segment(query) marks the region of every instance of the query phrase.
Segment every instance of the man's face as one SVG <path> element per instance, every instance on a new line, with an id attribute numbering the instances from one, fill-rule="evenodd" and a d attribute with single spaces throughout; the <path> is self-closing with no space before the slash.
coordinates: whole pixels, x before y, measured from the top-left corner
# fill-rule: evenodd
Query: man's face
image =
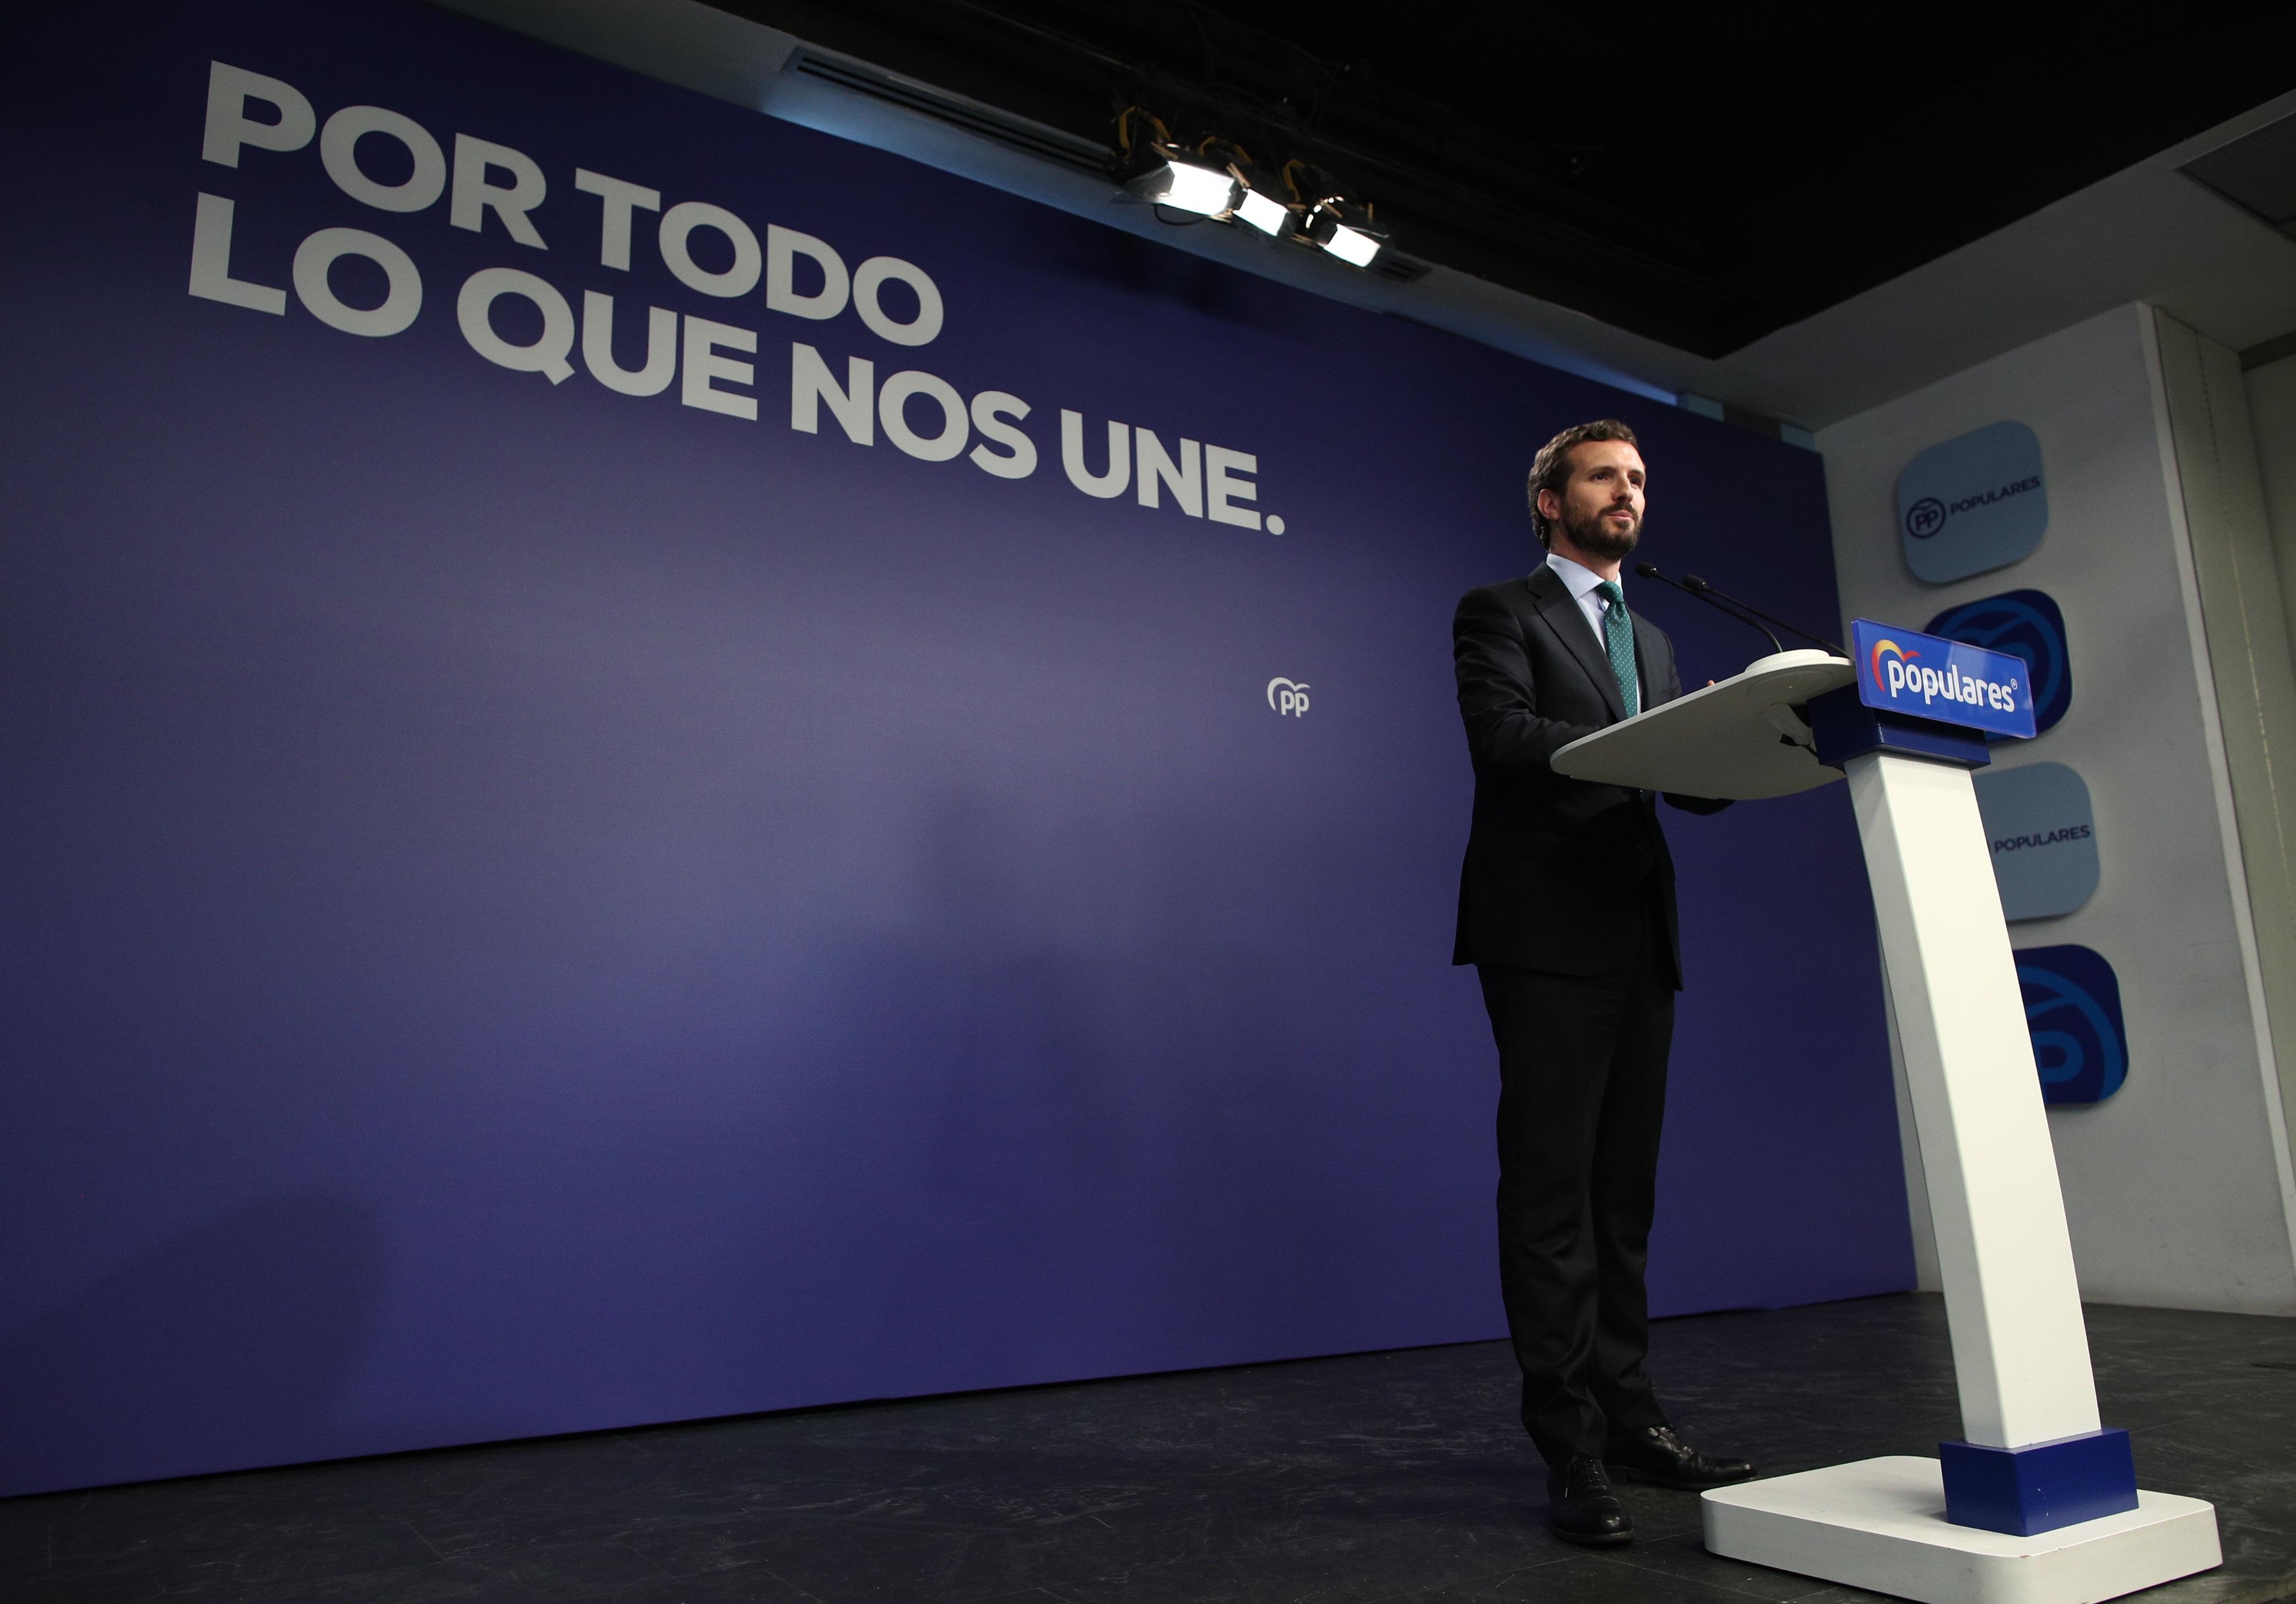
<path id="1" fill-rule="evenodd" d="M 1623 559 L 1636 546 L 1644 510 L 1645 468 L 1636 446 L 1620 441 L 1591 441 L 1579 444 L 1570 451 L 1571 475 L 1562 492 L 1540 491 L 1540 510 L 1554 527 L 1550 536 L 1587 554 L 1607 561 Z"/>

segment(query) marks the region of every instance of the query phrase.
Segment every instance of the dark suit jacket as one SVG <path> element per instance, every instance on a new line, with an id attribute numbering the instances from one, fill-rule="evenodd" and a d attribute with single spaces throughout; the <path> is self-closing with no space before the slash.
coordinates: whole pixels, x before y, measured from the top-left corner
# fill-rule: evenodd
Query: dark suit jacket
<path id="1" fill-rule="evenodd" d="M 1642 937 L 1644 898 L 1656 898 L 1678 989 L 1681 976 L 1673 866 L 1651 792 L 1568 779 L 1552 772 L 1549 759 L 1562 746 L 1624 718 L 1624 705 L 1607 656 L 1560 576 L 1542 563 L 1531 575 L 1471 591 L 1460 602 L 1453 624 L 1457 693 L 1476 777 L 1472 822 L 1463 869 L 1453 962 L 1581 975 L 1594 975 L 1617 961 L 1627 943 Z M 1680 686 L 1670 641 L 1645 615 L 1632 615 L 1644 708 L 1677 698 Z M 1693 812 L 1715 812 L 1727 803 L 1669 796 L 1669 801 Z"/>

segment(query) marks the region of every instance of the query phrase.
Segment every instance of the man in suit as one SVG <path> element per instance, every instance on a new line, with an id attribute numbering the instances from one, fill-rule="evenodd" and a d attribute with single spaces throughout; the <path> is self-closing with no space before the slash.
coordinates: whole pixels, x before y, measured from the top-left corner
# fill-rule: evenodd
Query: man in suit
<path id="1" fill-rule="evenodd" d="M 1652 793 L 1563 778 L 1549 762 L 1568 743 L 1681 694 L 1671 644 L 1662 631 L 1626 608 L 1619 571 L 1640 536 L 1646 472 L 1631 429 L 1609 420 L 1563 430 L 1538 453 L 1529 476 L 1530 512 L 1547 559 L 1530 574 L 1468 593 L 1453 624 L 1457 692 L 1477 780 L 1453 962 L 1476 965 L 1500 1057 L 1498 1211 L 1503 1295 L 1522 1383 L 1522 1420 L 1549 1468 L 1550 1524 L 1561 1537 L 1598 1546 L 1631 1541 L 1632 1522 L 1611 1485 L 1605 1463 L 1677 1488 L 1708 1488 L 1751 1477 L 1751 1464 L 1698 1453 L 1672 1430 L 1646 1374 L 1647 1313 L 1644 1275 L 1676 992 L 1682 985 L 1672 866 Z M 1677 807 L 1710 814 L 1727 803 L 1669 796 Z"/>

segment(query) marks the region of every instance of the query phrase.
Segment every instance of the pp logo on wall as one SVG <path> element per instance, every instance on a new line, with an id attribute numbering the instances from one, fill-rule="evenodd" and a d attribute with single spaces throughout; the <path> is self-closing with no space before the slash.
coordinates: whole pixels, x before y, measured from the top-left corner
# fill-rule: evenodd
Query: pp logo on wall
<path id="1" fill-rule="evenodd" d="M 2033 552 L 2043 538 L 2049 520 L 2039 442 L 2030 427 L 2005 420 L 1922 451 L 1899 474 L 1897 495 L 1899 530 L 1907 565 L 1917 577 L 1931 584 L 1943 584 L 2016 562 Z"/>
<path id="2" fill-rule="evenodd" d="M 2017 950 L 2014 960 L 2045 1102 L 2051 1104 L 2095 1103 L 2112 1095 L 2124 1083 L 2128 1063 L 2128 1045 L 2117 978 L 2107 960 L 2095 951 L 2077 945 Z"/>
<path id="3" fill-rule="evenodd" d="M 2012 921 L 2062 915 L 2080 908 L 2095 891 L 2101 873 L 2089 790 L 2079 773 L 2061 763 L 2036 763 L 2012 768 L 1982 770 L 1972 777 L 2005 918 Z"/>
<path id="4" fill-rule="evenodd" d="M 1939 612 L 1926 626 L 1927 633 L 2019 657 L 2026 661 L 2038 732 L 2047 731 L 2062 719 L 2070 704 L 2073 690 L 2063 614 L 2053 598 L 2039 590 L 2013 590 Z"/>

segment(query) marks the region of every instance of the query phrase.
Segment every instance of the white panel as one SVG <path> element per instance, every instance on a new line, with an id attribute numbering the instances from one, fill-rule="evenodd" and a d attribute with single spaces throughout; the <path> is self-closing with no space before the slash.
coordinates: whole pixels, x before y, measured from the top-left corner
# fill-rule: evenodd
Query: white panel
<path id="1" fill-rule="evenodd" d="M 1951 1331 L 1965 1438 L 1980 1444 L 2011 1448 L 2095 1431 L 2100 1425 L 2069 1238 L 2023 1008 L 1969 772 L 1957 765 L 1875 753 L 1849 761 L 1849 787 L 1865 849 L 1920 1146 Z"/>
<path id="2" fill-rule="evenodd" d="M 2223 764 L 2188 568 L 2173 496 L 2173 459 L 2147 354 L 2150 311 L 2134 306 L 2107 314 L 1823 431 L 1843 613 L 1918 626 L 1946 608 L 2017 587 L 2040 588 L 2059 600 L 2068 621 L 2075 689 L 2065 720 L 2035 741 L 1997 748 L 1996 763 L 2062 762 L 2084 776 L 2095 803 L 2103 875 L 2096 895 L 2077 912 L 2016 926 L 2017 945 L 2080 944 L 2102 952 L 2119 973 L 2131 1047 L 2128 1084 L 2102 1105 L 2052 1109 L 2049 1117 L 2083 1296 L 2103 1302 L 2296 1313 L 2296 1280 L 2255 1007 L 2228 862 L 2229 813 L 2218 811 Z M 2040 549 L 2015 566 L 1939 587 L 1917 581 L 1900 559 L 1893 485 L 1906 460 L 1937 441 L 2006 417 L 2027 421 L 2040 438 L 2053 516 Z"/>
<path id="3" fill-rule="evenodd" d="M 2266 1090 L 2266 1112 L 2278 1150 L 2284 1211 L 2296 1257 L 2296 1176 L 2289 1164 L 2286 1107 L 2296 1099 L 2296 684 L 2243 388 L 2235 356 L 2163 314 L 2155 313 L 2156 406 L 2165 413 L 2178 494 L 2170 504 L 2171 522 L 2181 530 L 2188 582 L 2187 610 L 2205 646 L 2202 666 L 2216 702 L 2218 802 L 2234 891 L 2233 910 L 2249 983 Z"/>

